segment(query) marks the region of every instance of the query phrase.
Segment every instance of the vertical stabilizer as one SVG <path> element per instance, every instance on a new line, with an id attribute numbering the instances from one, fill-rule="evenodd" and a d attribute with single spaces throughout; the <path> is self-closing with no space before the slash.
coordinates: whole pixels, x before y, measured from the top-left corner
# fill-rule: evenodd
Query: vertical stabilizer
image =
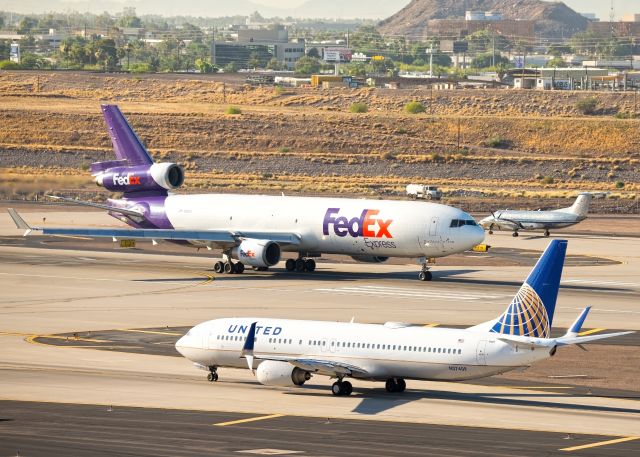
<path id="1" fill-rule="evenodd" d="M 117 159 L 122 160 L 127 160 L 129 166 L 142 165 L 150 165 L 154 163 L 151 157 L 142 143 L 124 116 L 116 105 L 101 105 L 104 117 Z"/>
<path id="2" fill-rule="evenodd" d="M 523 284 L 507 309 L 497 320 L 493 321 L 490 331 L 496 333 L 512 335 L 549 338 L 551 329 L 567 246 L 567 240 L 552 240 Z"/>
<path id="3" fill-rule="evenodd" d="M 588 212 L 590 203 L 593 197 L 591 193 L 583 193 L 579 194 L 577 198 L 571 207 L 565 209 L 564 211 L 568 212 L 581 217 L 586 217 Z"/>

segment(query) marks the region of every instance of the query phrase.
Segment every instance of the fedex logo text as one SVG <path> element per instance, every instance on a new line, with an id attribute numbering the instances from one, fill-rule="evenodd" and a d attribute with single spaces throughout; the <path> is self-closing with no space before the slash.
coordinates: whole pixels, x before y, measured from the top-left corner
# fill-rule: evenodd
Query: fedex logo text
<path id="1" fill-rule="evenodd" d="M 364 209 L 359 217 L 348 218 L 343 216 L 336 216 L 340 212 L 340 208 L 328 208 L 324 218 L 323 227 L 323 235 L 329 235 L 329 226 L 332 225 L 334 233 L 338 236 L 343 237 L 349 235 L 353 237 L 393 238 L 388 228 L 394 220 L 390 219 L 385 220 L 377 217 L 379 210 L 371 209 Z"/>
<path id="2" fill-rule="evenodd" d="M 140 185 L 140 176 L 135 176 L 130 173 L 128 175 L 122 176 L 118 174 L 113 174 L 113 185 L 118 185 L 122 186 L 127 185 Z"/>
<path id="3" fill-rule="evenodd" d="M 256 256 L 255 252 L 252 250 L 245 251 L 241 250 L 240 251 L 240 256 L 246 258 L 255 258 Z"/>

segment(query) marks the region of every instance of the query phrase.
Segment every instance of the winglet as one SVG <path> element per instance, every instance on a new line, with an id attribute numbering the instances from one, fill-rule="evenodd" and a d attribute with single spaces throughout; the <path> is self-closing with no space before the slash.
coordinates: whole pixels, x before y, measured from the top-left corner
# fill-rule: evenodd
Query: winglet
<path id="1" fill-rule="evenodd" d="M 581 313 L 571 326 L 569 328 L 564 336 L 565 337 L 575 337 L 579 334 L 583 324 L 592 306 L 587 306 Z"/>
<path id="2" fill-rule="evenodd" d="M 25 230 L 23 236 L 29 235 L 33 229 L 28 225 L 24 219 L 20 216 L 16 210 L 12 208 L 8 208 L 8 212 L 15 224 L 18 229 Z"/>
<path id="3" fill-rule="evenodd" d="M 246 358 L 249 370 L 253 373 L 254 347 L 255 342 L 256 322 L 253 322 L 251 325 L 241 352 L 241 357 Z"/>

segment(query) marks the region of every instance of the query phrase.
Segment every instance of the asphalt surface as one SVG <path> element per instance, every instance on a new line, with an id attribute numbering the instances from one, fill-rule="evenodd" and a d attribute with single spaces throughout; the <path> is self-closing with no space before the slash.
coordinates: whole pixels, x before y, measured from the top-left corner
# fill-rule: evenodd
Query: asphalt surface
<path id="1" fill-rule="evenodd" d="M 232 413 L 158 409 L 9 401 L 0 401 L 0 455 L 7 456 L 123 456 L 236 456 L 240 455 L 367 456 L 413 455 L 420 456 L 549 456 L 573 454 L 584 456 L 630 456 L 640 454 L 640 438 L 557 433 L 390 422 L 357 421 L 332 418 L 329 410 L 327 419 L 280 415 L 252 415 Z"/>

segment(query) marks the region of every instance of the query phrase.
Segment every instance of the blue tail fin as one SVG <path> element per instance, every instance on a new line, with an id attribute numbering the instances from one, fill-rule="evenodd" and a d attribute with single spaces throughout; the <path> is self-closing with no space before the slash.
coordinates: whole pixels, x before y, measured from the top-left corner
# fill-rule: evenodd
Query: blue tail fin
<path id="1" fill-rule="evenodd" d="M 153 160 L 140 140 L 124 116 L 119 109 L 117 105 L 102 105 L 103 114 L 117 159 L 122 160 L 127 160 L 129 166 L 144 165 L 150 165 L 154 163 Z"/>
<path id="2" fill-rule="evenodd" d="M 549 338 L 567 246 L 567 240 L 552 240 L 523 284 L 507 309 L 495 322 L 490 332 L 512 335 Z"/>

